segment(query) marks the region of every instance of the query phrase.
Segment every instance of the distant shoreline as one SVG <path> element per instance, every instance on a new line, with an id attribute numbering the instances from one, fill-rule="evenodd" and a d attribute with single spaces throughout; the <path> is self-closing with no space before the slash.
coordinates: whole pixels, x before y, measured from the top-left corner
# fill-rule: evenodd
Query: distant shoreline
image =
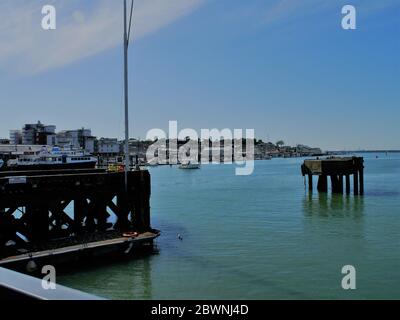
<path id="1" fill-rule="evenodd" d="M 400 150 L 353 150 L 347 151 L 341 150 L 337 150 L 335 151 L 327 151 L 327 153 L 363 153 L 400 153 Z"/>

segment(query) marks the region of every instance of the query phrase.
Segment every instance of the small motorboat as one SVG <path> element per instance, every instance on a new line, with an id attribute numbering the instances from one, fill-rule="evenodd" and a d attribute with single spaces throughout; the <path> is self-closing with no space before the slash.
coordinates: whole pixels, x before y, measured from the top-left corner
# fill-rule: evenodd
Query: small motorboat
<path id="1" fill-rule="evenodd" d="M 185 164 L 181 164 L 179 167 L 179 169 L 200 169 L 200 163 L 191 163 L 189 160 L 189 162 Z"/>

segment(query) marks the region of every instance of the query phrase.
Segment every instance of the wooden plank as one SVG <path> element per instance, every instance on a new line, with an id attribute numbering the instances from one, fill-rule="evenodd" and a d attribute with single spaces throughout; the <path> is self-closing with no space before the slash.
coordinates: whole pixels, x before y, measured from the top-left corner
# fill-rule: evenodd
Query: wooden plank
<path id="1" fill-rule="evenodd" d="M 100 241 L 87 243 L 49 250 L 28 253 L 10 257 L 0 260 L 0 265 L 3 265 L 18 262 L 24 261 L 28 261 L 34 259 L 38 259 L 47 257 L 52 256 L 64 255 L 72 253 L 85 251 L 87 250 L 118 245 L 124 244 L 137 243 L 137 244 L 156 239 L 160 234 L 149 232 L 141 233 L 137 238 L 122 237 Z"/>

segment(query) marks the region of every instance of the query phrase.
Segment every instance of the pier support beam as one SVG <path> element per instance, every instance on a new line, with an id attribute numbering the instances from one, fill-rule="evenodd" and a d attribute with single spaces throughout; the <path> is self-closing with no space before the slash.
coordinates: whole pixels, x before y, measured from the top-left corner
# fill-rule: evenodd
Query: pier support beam
<path id="1" fill-rule="evenodd" d="M 338 181 L 339 183 L 338 190 L 340 194 L 343 194 L 343 175 L 339 175 L 339 181 Z"/>
<path id="2" fill-rule="evenodd" d="M 350 175 L 346 174 L 346 194 L 349 195 L 350 193 Z"/>
<path id="3" fill-rule="evenodd" d="M 359 171 L 359 177 L 360 191 L 360 195 L 364 195 L 364 171 L 362 166 Z"/>
<path id="4" fill-rule="evenodd" d="M 313 177 L 310 173 L 308 176 L 308 180 L 309 190 L 312 191 L 313 191 Z"/>
<path id="5" fill-rule="evenodd" d="M 28 232 L 27 235 L 28 239 L 32 242 L 36 242 L 46 240 L 49 235 L 49 214 L 46 207 L 42 205 L 34 206 L 26 206 L 26 212 L 25 212 L 27 224 L 27 228 Z"/>
<path id="6" fill-rule="evenodd" d="M 318 185 L 317 187 L 319 192 L 323 192 L 326 193 L 328 192 L 328 188 L 327 177 L 326 175 L 320 175 L 318 179 Z"/>
<path id="7" fill-rule="evenodd" d="M 83 198 L 78 198 L 74 200 L 74 227 L 73 225 L 74 231 L 78 234 L 82 234 L 83 230 L 84 220 L 87 215 L 87 212 L 85 211 L 87 204 L 86 200 Z"/>
<path id="8" fill-rule="evenodd" d="M 354 195 L 358 195 L 359 193 L 359 186 L 358 171 L 356 171 L 355 173 L 354 171 L 353 178 L 353 187 Z"/>
<path id="9" fill-rule="evenodd" d="M 331 175 L 331 179 L 332 191 L 334 193 L 339 194 L 343 193 L 343 177 L 340 175 Z"/>

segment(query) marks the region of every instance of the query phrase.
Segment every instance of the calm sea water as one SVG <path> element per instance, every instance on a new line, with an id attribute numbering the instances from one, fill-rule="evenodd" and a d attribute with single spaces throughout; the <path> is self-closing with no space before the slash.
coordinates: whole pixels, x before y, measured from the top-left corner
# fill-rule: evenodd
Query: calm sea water
<path id="1" fill-rule="evenodd" d="M 175 167 L 162 167 L 152 168 L 152 226 L 162 230 L 162 236 L 157 240 L 158 254 L 114 264 L 67 274 L 57 278 L 60 283 L 108 298 L 119 299 L 305 299 L 400 298 L 400 154 L 366 154 L 365 159 L 365 197 L 354 197 L 310 194 L 305 190 L 303 178 L 300 173 L 300 165 L 304 159 L 276 159 L 256 162 L 255 173 L 250 176 L 235 176 L 233 165 L 205 165 L 199 170 L 180 170 Z M 346 291 L 341 288 L 342 266 L 351 264 L 357 269 L 357 290 Z M 182 242 L 177 238 L 177 234 L 183 235 Z"/>

